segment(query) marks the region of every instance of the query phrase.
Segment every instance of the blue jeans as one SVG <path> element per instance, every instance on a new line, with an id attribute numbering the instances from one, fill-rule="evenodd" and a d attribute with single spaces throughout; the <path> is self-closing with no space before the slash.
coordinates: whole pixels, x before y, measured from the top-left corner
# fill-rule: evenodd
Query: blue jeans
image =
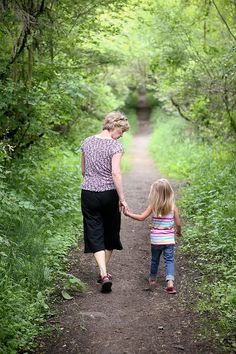
<path id="1" fill-rule="evenodd" d="M 156 279 L 157 275 L 160 258 L 161 255 L 163 251 L 163 254 L 165 263 L 166 275 L 166 280 L 174 280 L 174 245 L 151 245 L 151 259 L 150 274 L 150 278 L 154 280 Z"/>

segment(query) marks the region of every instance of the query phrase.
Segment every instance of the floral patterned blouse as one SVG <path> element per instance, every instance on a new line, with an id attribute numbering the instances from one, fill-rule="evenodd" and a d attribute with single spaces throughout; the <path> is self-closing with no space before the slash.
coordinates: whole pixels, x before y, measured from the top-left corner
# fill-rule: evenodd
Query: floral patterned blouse
<path id="1" fill-rule="evenodd" d="M 103 191 L 115 189 L 115 187 L 112 176 L 112 158 L 114 154 L 119 153 L 123 153 L 123 147 L 121 143 L 114 139 L 110 138 L 103 138 L 96 136 L 92 136 L 85 139 L 81 146 L 81 150 L 83 154 L 85 162 L 85 174 L 83 182 L 81 188 L 85 190 L 94 191 L 98 192 Z"/>

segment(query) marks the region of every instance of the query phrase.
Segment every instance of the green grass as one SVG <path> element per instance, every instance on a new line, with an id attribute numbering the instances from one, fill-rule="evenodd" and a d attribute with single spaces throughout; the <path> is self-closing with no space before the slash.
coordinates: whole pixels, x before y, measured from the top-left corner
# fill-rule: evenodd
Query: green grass
<path id="1" fill-rule="evenodd" d="M 174 116 L 174 117 L 166 114 L 159 109 L 156 109 L 152 115 L 152 121 L 154 116 L 159 118 L 155 123 L 155 128 L 151 138 L 150 149 L 154 160 L 161 168 L 163 172 L 174 178 L 183 179 L 189 178 L 192 171 L 196 169 L 199 162 L 199 154 L 203 156 L 208 153 L 203 146 L 198 143 L 194 136 L 194 134 L 181 118 Z M 189 129 L 189 133 L 185 134 L 187 129 Z"/>

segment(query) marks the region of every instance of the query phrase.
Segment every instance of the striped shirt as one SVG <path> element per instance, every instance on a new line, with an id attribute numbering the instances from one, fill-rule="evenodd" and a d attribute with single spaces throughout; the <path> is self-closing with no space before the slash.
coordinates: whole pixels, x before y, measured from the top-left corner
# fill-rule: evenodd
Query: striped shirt
<path id="1" fill-rule="evenodd" d="M 152 217 L 152 224 L 150 234 L 150 240 L 152 245 L 174 245 L 175 243 L 175 229 L 174 212 L 172 212 L 167 215 L 163 216 L 158 216 L 158 217 L 154 215 Z"/>

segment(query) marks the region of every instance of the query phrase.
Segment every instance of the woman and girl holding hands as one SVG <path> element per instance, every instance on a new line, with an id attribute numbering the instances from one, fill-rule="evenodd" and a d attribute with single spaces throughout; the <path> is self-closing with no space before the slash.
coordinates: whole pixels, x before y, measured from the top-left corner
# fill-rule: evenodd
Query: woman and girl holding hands
<path id="1" fill-rule="evenodd" d="M 97 281 L 101 284 L 101 292 L 106 293 L 111 292 L 112 286 L 112 276 L 106 270 L 114 249 L 122 250 L 122 246 L 120 238 L 121 210 L 125 215 L 137 220 L 142 221 L 151 215 L 152 219 L 150 230 L 151 254 L 151 262 L 149 276 L 149 282 L 150 286 L 155 286 L 161 253 L 163 254 L 165 263 L 166 275 L 166 286 L 165 290 L 170 294 L 175 294 L 176 290 L 174 286 L 174 256 L 175 236 L 181 236 L 181 226 L 179 213 L 175 203 L 173 190 L 169 182 L 165 179 L 160 179 L 152 184 L 149 195 L 149 205 L 143 213 L 137 214 L 130 212 L 124 196 L 120 164 L 123 153 L 123 145 L 117 141 L 129 128 L 128 118 L 124 114 L 115 111 L 106 115 L 103 124 L 103 129 L 99 134 L 91 136 L 85 139 L 81 146 L 82 157 L 81 162 L 81 168 L 84 179 L 82 183 L 81 200 L 81 206 L 83 217 L 85 253 L 93 253 L 98 266 L 100 273 Z"/>

